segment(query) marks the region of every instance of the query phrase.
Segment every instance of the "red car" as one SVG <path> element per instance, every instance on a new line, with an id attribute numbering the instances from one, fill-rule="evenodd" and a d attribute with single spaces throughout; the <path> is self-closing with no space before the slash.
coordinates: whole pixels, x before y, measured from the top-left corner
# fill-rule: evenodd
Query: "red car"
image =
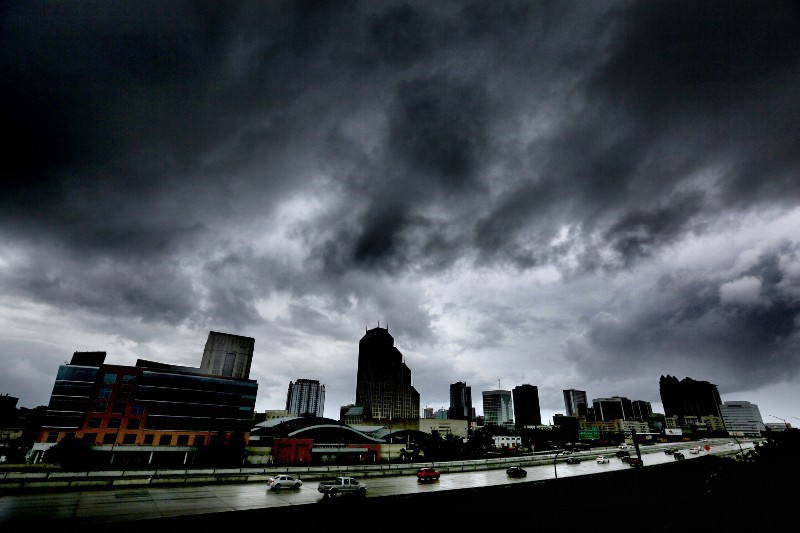
<path id="1" fill-rule="evenodd" d="M 628 456 L 630 457 L 624 457 L 623 456 L 622 461 L 627 463 L 632 467 L 639 467 L 643 466 L 643 462 L 640 458 L 636 457 L 632 457 Z"/>
<path id="2" fill-rule="evenodd" d="M 419 481 L 436 480 L 440 479 L 440 472 L 431 467 L 427 467 L 418 469 L 417 474 L 417 478 Z"/>

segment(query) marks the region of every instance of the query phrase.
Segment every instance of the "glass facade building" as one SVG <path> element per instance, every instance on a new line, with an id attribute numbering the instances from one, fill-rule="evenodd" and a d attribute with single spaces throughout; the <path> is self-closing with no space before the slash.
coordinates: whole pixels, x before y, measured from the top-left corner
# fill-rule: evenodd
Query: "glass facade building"
<path id="1" fill-rule="evenodd" d="M 482 391 L 484 420 L 484 425 L 496 425 L 500 426 L 513 425 L 512 395 L 511 391 L 505 390 L 494 390 L 490 391 Z"/>
<path id="2" fill-rule="evenodd" d="M 59 367 L 43 425 L 34 452 L 39 451 L 38 460 L 47 448 L 71 434 L 89 444 L 94 450 L 111 452 L 110 464 L 151 464 L 168 452 L 178 452 L 183 455 L 171 459 L 184 464 L 190 463 L 195 450 L 235 434 L 246 440 L 253 421 L 258 383 L 253 380 L 207 375 L 200 370 L 141 360 L 134 367 L 105 364 L 105 352 L 76 352 L 71 362 Z"/>
<path id="3" fill-rule="evenodd" d="M 582 417 L 587 417 L 589 405 L 588 402 L 586 392 L 582 390 L 570 389 L 566 390 L 563 390 L 565 408 L 567 416 Z"/>

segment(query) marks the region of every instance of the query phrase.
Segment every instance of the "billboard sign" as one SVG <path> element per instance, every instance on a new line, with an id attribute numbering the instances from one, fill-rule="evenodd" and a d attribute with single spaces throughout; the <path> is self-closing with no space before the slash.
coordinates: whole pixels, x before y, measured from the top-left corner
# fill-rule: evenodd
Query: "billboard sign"
<path id="1" fill-rule="evenodd" d="M 580 440 L 599 440 L 600 436 L 600 432 L 598 427 L 587 427 L 579 430 L 578 436 Z"/>
<path id="2" fill-rule="evenodd" d="M 665 428 L 665 435 L 674 435 L 672 436 L 679 435 L 677 436 L 682 435 L 682 429 L 680 428 Z"/>

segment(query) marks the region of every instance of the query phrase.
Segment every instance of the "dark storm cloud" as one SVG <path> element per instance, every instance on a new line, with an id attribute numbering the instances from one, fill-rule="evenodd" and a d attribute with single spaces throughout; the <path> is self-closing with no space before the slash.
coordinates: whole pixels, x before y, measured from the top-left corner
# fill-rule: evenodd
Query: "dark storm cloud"
<path id="1" fill-rule="evenodd" d="M 606 21 L 617 31 L 610 41 L 610 58 L 597 67 L 587 86 L 587 95 L 631 131 L 626 140 L 637 153 L 637 160 L 651 153 L 670 158 L 670 152 L 686 152 L 682 157 L 694 166 L 720 166 L 721 179 L 716 204 L 711 198 L 704 208 L 719 209 L 722 205 L 740 209 L 765 201 L 781 199 L 796 203 L 800 182 L 790 177 L 797 174 L 800 163 L 797 125 L 800 119 L 796 88 L 800 80 L 800 6 L 795 2 L 770 2 L 757 5 L 749 1 L 715 2 L 641 2 L 615 13 Z M 683 177 L 675 171 L 673 179 Z"/>
<path id="2" fill-rule="evenodd" d="M 592 317 L 587 323 L 587 335 L 592 351 L 586 357 L 597 358 L 591 365 L 613 364 L 623 371 L 645 363 L 651 357 L 689 358 L 708 366 L 706 371 L 713 374 L 715 365 L 736 368 L 735 378 L 726 378 L 724 388 L 730 390 L 757 387 L 783 377 L 796 376 L 798 372 L 797 323 L 800 316 L 800 301 L 786 287 L 796 287 L 800 280 L 777 268 L 778 258 L 774 251 L 762 256 L 757 264 L 742 275 L 760 280 L 758 301 L 726 302 L 720 296 L 721 280 L 681 275 L 665 275 L 651 293 L 644 295 L 631 294 L 609 310 L 615 317 Z"/>
<path id="3" fill-rule="evenodd" d="M 573 336 L 567 356 L 600 372 L 603 365 L 631 373 L 632 360 L 654 364 L 682 357 L 705 362 L 725 360 L 762 384 L 795 362 L 797 327 L 796 237 L 760 250 L 736 223 L 785 214 L 798 204 L 800 160 L 800 9 L 794 2 L 579 2 L 575 1 L 363 2 L 356 1 L 67 3 L 6 1 L 0 13 L 0 115 L 11 137 L 2 147 L 0 284 L 26 312 L 44 305 L 64 314 L 80 313 L 94 333 L 112 316 L 121 338 L 143 343 L 157 336 L 129 324 L 223 330 L 270 337 L 262 343 L 297 351 L 315 335 L 347 344 L 363 325 L 388 320 L 402 347 L 421 357 L 437 351 L 441 325 L 467 319 L 470 333 L 455 332 L 446 342 L 461 357 L 493 349 L 526 354 L 532 338 Z M 659 263 L 666 252 L 722 232 L 731 240 L 729 261 L 681 273 Z M 542 351 L 559 358 L 556 340 Z M 575 320 L 584 328 L 582 337 L 570 329 Z M 634 286 L 617 285 L 629 275 Z"/>
<path id="4" fill-rule="evenodd" d="M 606 237 L 613 247 L 622 257 L 625 265 L 630 265 L 633 261 L 650 255 L 653 251 L 658 249 L 682 235 L 691 222 L 693 216 L 699 212 L 702 205 L 702 196 L 698 194 L 691 194 L 669 199 L 668 205 L 650 210 L 632 211 L 608 230 Z"/>

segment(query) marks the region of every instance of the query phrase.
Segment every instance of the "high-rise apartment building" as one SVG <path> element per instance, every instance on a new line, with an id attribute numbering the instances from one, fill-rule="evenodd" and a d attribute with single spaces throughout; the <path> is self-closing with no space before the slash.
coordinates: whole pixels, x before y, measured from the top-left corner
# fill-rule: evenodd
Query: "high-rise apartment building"
<path id="1" fill-rule="evenodd" d="M 404 424 L 418 424 L 420 413 L 420 396 L 411 381 L 411 371 L 405 363 L 402 354 L 394 345 L 394 339 L 389 333 L 387 328 L 377 327 L 366 331 L 359 343 L 359 350 L 355 405 L 364 409 L 363 416 L 365 421 L 389 423 L 399 427 Z"/>
<path id="2" fill-rule="evenodd" d="M 697 381 L 687 377 L 680 381 L 676 377 L 661 375 L 659 384 L 660 394 L 666 416 L 683 418 L 687 416 L 721 416 L 719 407 L 722 402 L 717 386 L 706 381 Z"/>
<path id="3" fill-rule="evenodd" d="M 474 409 L 472 403 L 471 387 L 467 386 L 465 382 L 458 382 L 450 385 L 450 406 L 448 412 L 448 419 L 466 420 L 470 422 L 474 421 Z"/>
<path id="4" fill-rule="evenodd" d="M 254 338 L 211 331 L 206 342 L 200 366 L 201 369 L 212 375 L 248 379 L 254 350 Z"/>
<path id="5" fill-rule="evenodd" d="M 512 395 L 511 391 L 505 390 L 493 390 L 489 391 L 482 391 L 484 420 L 484 425 L 492 425 L 505 426 L 513 424 Z"/>
<path id="6" fill-rule="evenodd" d="M 323 417 L 325 397 L 325 387 L 317 380 L 303 379 L 299 379 L 294 382 L 290 382 L 287 394 L 286 409 L 290 414 L 297 416 L 311 415 L 319 417 Z"/>
<path id="7" fill-rule="evenodd" d="M 563 390 L 566 414 L 566 415 L 576 417 L 587 417 L 589 406 L 586 393 L 585 391 L 573 389 Z"/>
<path id="8" fill-rule="evenodd" d="M 541 416 L 539 399 L 537 387 L 529 384 L 523 384 L 513 388 L 512 392 L 515 426 L 518 428 L 541 425 Z"/>

